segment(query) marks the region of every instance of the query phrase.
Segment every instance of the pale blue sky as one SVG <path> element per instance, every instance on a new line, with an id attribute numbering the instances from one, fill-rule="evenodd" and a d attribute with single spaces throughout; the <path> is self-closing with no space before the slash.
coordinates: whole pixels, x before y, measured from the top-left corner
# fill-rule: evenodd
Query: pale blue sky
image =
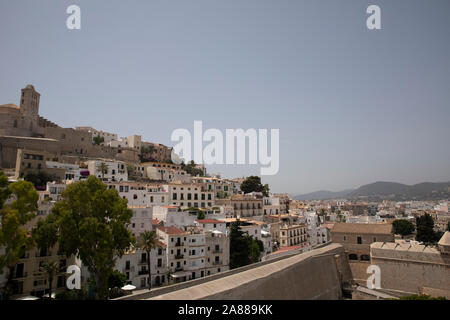
<path id="1" fill-rule="evenodd" d="M 407 183 L 450 180 L 450 18 L 450 0 L 370 0 L 157 0 L 134 1 L 100 0 L 41 0 L 0 0 L 0 103 L 19 103 L 20 89 L 31 82 L 41 94 L 41 115 L 65 127 L 90 126 L 122 135 L 141 134 L 145 140 L 171 145 L 170 136 L 175 128 L 193 129 L 193 120 L 202 120 L 205 128 L 280 128 L 280 172 L 276 175 L 262 178 L 276 191 L 297 194 L 322 189 L 341 190 L 380 180 Z M 80 5 L 82 12 L 82 28 L 79 32 L 65 29 L 66 9 L 71 4 Z M 381 6 L 382 30 L 371 31 L 366 28 L 366 8 L 370 3 Z M 215 166 L 209 171 L 222 172 L 225 177 L 259 173 L 259 166 Z"/>

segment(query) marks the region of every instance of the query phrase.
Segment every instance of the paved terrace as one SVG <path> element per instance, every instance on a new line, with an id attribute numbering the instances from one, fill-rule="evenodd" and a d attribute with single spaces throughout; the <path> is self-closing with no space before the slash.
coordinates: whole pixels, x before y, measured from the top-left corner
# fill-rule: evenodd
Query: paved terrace
<path id="1" fill-rule="evenodd" d="M 121 297 L 116 300 L 145 300 L 149 299 L 160 300 L 225 300 L 229 299 L 248 300 L 321 299 L 342 299 L 342 283 L 351 281 L 351 272 L 345 256 L 343 247 L 339 244 L 329 244 L 323 247 L 308 252 L 286 256 L 231 270 L 210 276 L 194 280 L 155 289 L 135 291 L 132 295 Z"/>

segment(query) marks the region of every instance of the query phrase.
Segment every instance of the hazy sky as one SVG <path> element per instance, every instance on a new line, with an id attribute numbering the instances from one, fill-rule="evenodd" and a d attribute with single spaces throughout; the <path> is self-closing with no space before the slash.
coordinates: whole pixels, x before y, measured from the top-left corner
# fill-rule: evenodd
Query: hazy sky
<path id="1" fill-rule="evenodd" d="M 205 128 L 280 128 L 280 169 L 277 175 L 263 177 L 263 182 L 270 184 L 273 191 L 297 194 L 323 189 L 339 190 L 381 180 L 412 184 L 424 181 L 450 181 L 450 0 L 326 0 L 126 0 L 57 0 L 0 0 L 0 103 L 19 103 L 20 91 L 26 84 L 33 84 L 41 94 L 40 114 L 64 127 L 90 126 L 124 136 L 140 133 L 145 140 L 171 145 L 170 136 L 175 128 L 193 129 L 193 120 L 202 120 Z M 228 177 L 259 173 L 259 166 L 215 166 L 209 169 Z M 66 9 L 71 3 L 81 6 L 81 31 L 71 31 L 66 28 Z M 371 31 L 366 28 L 366 8 L 371 4 L 380 5 L 382 30 Z"/>

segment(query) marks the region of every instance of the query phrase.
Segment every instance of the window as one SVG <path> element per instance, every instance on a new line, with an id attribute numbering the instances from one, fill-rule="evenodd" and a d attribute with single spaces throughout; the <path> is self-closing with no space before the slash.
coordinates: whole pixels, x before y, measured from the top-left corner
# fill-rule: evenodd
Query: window
<path id="1" fill-rule="evenodd" d="M 357 242 L 358 244 L 362 244 L 362 237 L 360 236 L 357 237 Z"/>
<path id="2" fill-rule="evenodd" d="M 355 254 L 349 254 L 349 260 L 358 260 L 357 255 Z"/>
<path id="3" fill-rule="evenodd" d="M 364 254 L 360 256 L 360 260 L 363 261 L 370 261 L 370 257 L 371 256 L 367 255 Z"/>

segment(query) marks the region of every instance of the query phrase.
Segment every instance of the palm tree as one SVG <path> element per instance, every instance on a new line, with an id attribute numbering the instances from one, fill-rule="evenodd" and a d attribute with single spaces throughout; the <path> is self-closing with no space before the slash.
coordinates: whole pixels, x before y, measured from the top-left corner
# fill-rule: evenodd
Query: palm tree
<path id="1" fill-rule="evenodd" d="M 104 179 L 104 175 L 108 172 L 108 165 L 106 163 L 102 162 L 101 163 L 97 165 L 97 170 L 101 172 L 102 176 L 102 180 Z"/>
<path id="2" fill-rule="evenodd" d="M 49 286 L 49 299 L 53 298 L 52 297 L 52 286 L 53 280 L 56 275 L 59 271 L 59 265 L 57 261 L 50 261 L 42 266 L 40 269 L 41 269 L 41 271 L 45 272 L 48 278 Z"/>
<path id="3" fill-rule="evenodd" d="M 166 272 L 167 281 L 168 285 L 170 285 L 170 281 L 171 283 L 170 278 L 172 273 L 170 268 L 168 268 Z"/>
<path id="4" fill-rule="evenodd" d="M 159 246 L 159 243 L 157 235 L 155 231 L 151 231 L 147 230 L 140 235 L 140 238 L 138 242 L 138 247 L 142 250 L 144 250 L 147 254 L 147 261 L 149 274 L 148 281 L 149 289 L 151 289 L 151 272 L 150 265 L 151 267 L 150 259 L 150 255 L 151 251 Z"/>

